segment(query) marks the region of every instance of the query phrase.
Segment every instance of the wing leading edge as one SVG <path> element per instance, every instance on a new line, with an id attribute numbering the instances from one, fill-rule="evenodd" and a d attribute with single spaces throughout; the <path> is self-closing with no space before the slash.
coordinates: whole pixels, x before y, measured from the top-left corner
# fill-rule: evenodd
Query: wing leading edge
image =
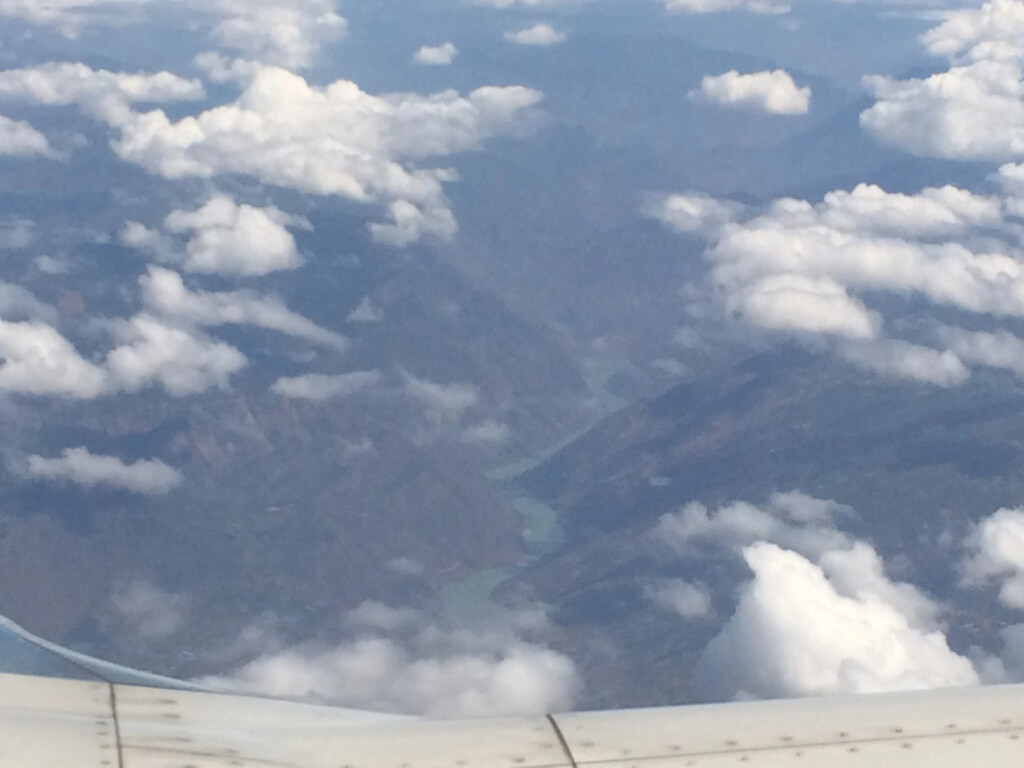
<path id="1" fill-rule="evenodd" d="M 740 703 L 482 720 L 426 720 L 397 718 L 283 701 L 210 693 L 18 675 L 0 675 L 0 766 L 7 768 L 588 768 L 716 768 L 735 765 L 828 768 L 886 765 L 902 768 L 950 768 L 1022 764 L 1024 760 L 1024 685 L 819 699 Z"/>

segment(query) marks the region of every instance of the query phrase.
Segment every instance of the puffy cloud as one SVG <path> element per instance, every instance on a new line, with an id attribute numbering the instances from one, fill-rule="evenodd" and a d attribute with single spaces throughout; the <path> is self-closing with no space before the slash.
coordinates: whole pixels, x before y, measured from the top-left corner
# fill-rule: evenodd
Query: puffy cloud
<path id="1" fill-rule="evenodd" d="M 510 42 L 522 45 L 541 46 L 546 46 L 561 43 L 566 39 L 565 35 L 546 22 L 540 22 L 530 27 L 505 33 L 505 39 Z"/>
<path id="2" fill-rule="evenodd" d="M 148 581 L 140 580 L 118 589 L 111 597 L 110 606 L 120 621 L 127 625 L 132 633 L 145 640 L 155 641 L 164 640 L 174 636 L 185 626 L 188 620 L 189 602 L 185 596 L 172 594 L 157 587 Z"/>
<path id="3" fill-rule="evenodd" d="M 969 370 L 959 356 L 951 350 L 939 350 L 896 339 L 884 339 L 858 343 L 846 343 L 842 348 L 844 356 L 850 361 L 865 368 L 890 377 L 905 378 L 946 387 L 962 384 L 969 376 Z"/>
<path id="4" fill-rule="evenodd" d="M 1001 509 L 977 525 L 966 543 L 968 553 L 961 566 L 964 583 L 969 586 L 980 586 L 994 581 L 1000 583 L 999 600 L 1011 608 L 1024 609 L 1024 509 Z"/>
<path id="5" fill-rule="evenodd" d="M 103 393 L 107 385 L 105 372 L 102 368 L 82 358 L 72 344 L 53 327 L 41 321 L 9 322 L 0 319 L 0 390 L 33 395 L 54 395 L 78 399 L 92 399 Z"/>
<path id="6" fill-rule="evenodd" d="M 760 14 L 777 14 L 789 12 L 790 8 L 789 4 L 767 0 L 661 0 L 668 11 L 682 13 L 709 13 L 737 9 L 741 9 Z"/>
<path id="7" fill-rule="evenodd" d="M 246 366 L 247 360 L 241 352 L 225 343 L 211 340 L 195 332 L 145 314 L 115 324 L 115 332 L 121 343 L 108 354 L 106 364 L 109 375 L 117 388 L 133 391 L 155 384 L 162 386 L 172 395 L 179 396 L 198 393 L 212 387 L 227 388 L 230 376 Z"/>
<path id="8" fill-rule="evenodd" d="M 383 318 L 383 311 L 378 307 L 374 303 L 370 297 L 366 296 L 360 302 L 357 306 L 346 318 L 348 322 L 361 323 L 379 323 Z"/>
<path id="9" fill-rule="evenodd" d="M 161 110 L 135 116 L 114 146 L 120 156 L 167 178 L 206 177 L 231 173 L 251 175 L 264 182 L 315 194 L 336 195 L 362 202 L 384 203 L 393 221 L 375 225 L 372 231 L 380 241 L 401 246 L 425 234 L 448 238 L 457 229 L 443 193 L 443 183 L 455 178 L 450 171 L 421 167 L 407 168 L 401 161 L 442 156 L 475 148 L 487 137 L 511 130 L 540 99 L 538 91 L 518 86 L 480 88 L 463 97 L 451 90 L 425 97 L 413 94 L 369 95 L 352 82 L 340 80 L 324 88 L 314 88 L 299 76 L 278 68 L 261 68 L 237 101 L 173 123 Z"/>
<path id="10" fill-rule="evenodd" d="M 0 16 L 24 19 L 36 23 L 42 23 L 57 26 L 66 36 L 74 36 L 88 15 L 97 8 L 114 4 L 129 5 L 146 3 L 151 0 L 0 0 Z"/>
<path id="11" fill-rule="evenodd" d="M 46 137 L 26 122 L 13 120 L 4 116 L 0 115 L 0 155 L 51 155 L 52 152 Z"/>
<path id="12" fill-rule="evenodd" d="M 982 365 L 1010 370 L 1020 376 L 1024 376 L 1024 340 L 1006 331 L 988 332 L 971 332 L 958 328 L 944 327 L 939 330 L 939 338 L 965 363 Z"/>
<path id="13" fill-rule="evenodd" d="M 741 74 L 734 70 L 715 76 L 704 76 L 699 89 L 691 92 L 688 96 L 698 101 L 732 107 L 736 107 L 778 114 L 805 114 L 809 110 L 811 91 L 809 87 L 797 87 L 789 73 L 781 70 L 763 71 L 747 74 Z"/>
<path id="14" fill-rule="evenodd" d="M 187 80 L 167 72 L 151 74 L 125 74 L 93 69 L 81 63 L 65 63 L 46 63 L 36 67 L 0 71 L 0 98 L 25 100 L 49 106 L 75 105 L 97 118 L 113 125 L 123 125 L 132 117 L 131 105 L 140 102 L 165 102 L 195 100 L 204 97 L 203 85 L 195 80 Z"/>
<path id="15" fill-rule="evenodd" d="M 455 45 L 450 42 L 446 42 L 436 46 L 429 46 L 425 45 L 418 49 L 414 55 L 414 62 L 426 65 L 447 65 L 451 64 L 457 53 Z"/>
<path id="16" fill-rule="evenodd" d="M 354 82 L 341 80 L 322 88 L 312 86 L 300 76 L 281 68 L 255 65 L 246 69 L 249 81 L 236 101 L 173 122 L 161 109 L 140 113 L 130 110 L 134 102 L 196 99 L 203 95 L 201 84 L 166 73 L 129 75 L 89 69 L 83 64 L 49 64 L 38 67 L 0 72 L 0 97 L 15 97 L 45 104 L 75 104 L 121 131 L 113 146 L 120 157 L 167 178 L 207 178 L 223 174 L 244 174 L 272 184 L 314 194 L 337 195 L 355 201 L 384 205 L 392 221 L 373 225 L 372 232 L 380 242 L 401 246 L 428 234 L 448 239 L 457 229 L 443 192 L 443 184 L 456 178 L 451 170 L 423 167 L 422 160 L 475 149 L 488 137 L 519 130 L 541 98 L 540 92 L 521 86 L 481 87 L 464 96 L 450 90 L 428 96 L 405 93 L 376 96 L 363 92 Z"/>
<path id="17" fill-rule="evenodd" d="M 645 589 L 646 597 L 661 608 L 677 614 L 686 619 L 697 619 L 706 617 L 711 611 L 711 596 L 706 586 L 696 585 L 680 579 L 670 579 L 649 584 Z"/>
<path id="18" fill-rule="evenodd" d="M 923 39 L 930 52 L 950 58 L 949 70 L 928 77 L 903 80 L 880 76 L 866 78 L 866 86 L 874 92 L 878 101 L 861 115 L 861 125 L 879 140 L 890 143 L 915 154 L 952 158 L 983 160 L 1004 160 L 1020 157 L 1024 152 L 1024 82 L 1020 66 L 1024 60 L 1024 4 L 1019 0 L 991 0 L 981 7 L 947 12 L 943 23 L 925 34 Z"/>
<path id="19" fill-rule="evenodd" d="M 729 296 L 726 305 L 728 310 L 740 315 L 753 324 L 769 329 L 806 332 L 862 339 L 875 337 L 881 325 L 881 318 L 860 301 L 848 294 L 844 287 L 827 278 L 812 278 L 802 275 L 778 274 L 768 276 L 747 285 Z"/>
<path id="20" fill-rule="evenodd" d="M 692 193 L 688 194 L 672 194 L 654 200 L 648 205 L 647 214 L 680 232 L 691 232 L 714 233 L 720 228 L 739 219 L 743 213 L 743 206 L 733 202 L 720 200 L 703 194 Z"/>
<path id="21" fill-rule="evenodd" d="M 251 291 L 209 292 L 188 290 L 179 274 L 163 268 L 151 266 L 147 274 L 140 278 L 145 303 L 149 310 L 185 323 L 201 325 L 218 325 L 229 324 L 252 325 L 307 339 L 311 341 L 340 349 L 346 345 L 345 337 L 321 327 L 287 308 L 278 297 L 257 294 Z"/>
<path id="22" fill-rule="evenodd" d="M 165 494 L 181 483 L 183 478 L 178 471 L 159 460 L 141 460 L 128 464 L 116 457 L 92 454 L 84 447 L 65 449 L 59 458 L 46 458 L 36 455 L 29 456 L 27 462 L 28 474 L 35 477 L 66 481 L 87 487 L 106 485 L 144 494 Z"/>
<path id="23" fill-rule="evenodd" d="M 230 676 L 208 679 L 201 682 L 262 694 L 318 700 L 356 708 L 440 716 L 473 717 L 558 711 L 570 706 L 578 687 L 577 673 L 571 659 L 523 637 L 536 629 L 535 619 L 514 617 L 491 627 L 446 627 L 433 625 L 414 612 L 374 604 L 356 609 L 348 623 L 358 632 L 352 639 L 334 646 L 310 643 L 270 652 L 238 668 Z"/>
<path id="24" fill-rule="evenodd" d="M 212 29 L 212 36 L 220 45 L 237 51 L 249 59 L 293 69 L 310 67 L 322 44 L 340 39 L 346 34 L 347 21 L 336 12 L 336 0 L 251 0 L 241 3 L 230 0 L 216 0 L 212 3 L 190 0 L 190 4 L 200 9 L 223 16 Z"/>
<path id="25" fill-rule="evenodd" d="M 57 313 L 53 308 L 41 302 L 29 291 L 21 286 L 0 282 L 0 318 L 9 319 L 38 319 L 55 322 Z"/>
<path id="26" fill-rule="evenodd" d="M 884 691 L 977 684 L 978 676 L 969 660 L 951 651 L 944 635 L 921 616 L 920 606 L 928 601 L 908 585 L 892 584 L 881 571 L 878 557 L 860 557 L 857 562 L 845 562 L 846 572 L 836 576 L 825 564 L 817 565 L 799 554 L 768 543 L 758 543 L 745 548 L 742 555 L 755 576 L 742 590 L 735 613 L 704 651 L 699 664 L 702 676 L 719 694 L 747 694 L 764 697 Z M 907 610 L 908 592 L 918 609 Z"/>
<path id="27" fill-rule="evenodd" d="M 404 392 L 408 398 L 418 403 L 423 407 L 427 420 L 435 427 L 441 428 L 458 426 L 467 410 L 479 402 L 479 394 L 475 387 L 466 383 L 443 384 L 406 374 Z"/>
<path id="28" fill-rule="evenodd" d="M 271 388 L 274 392 L 290 398 L 324 401 L 334 398 L 348 396 L 378 384 L 382 378 L 378 371 L 357 371 L 338 375 L 307 374 L 302 376 L 278 379 Z"/>
<path id="29" fill-rule="evenodd" d="M 259 208 L 243 204 L 239 205 L 226 195 L 215 195 L 196 211 L 175 211 L 167 216 L 164 225 L 172 233 L 192 233 L 186 248 L 186 256 L 183 266 L 188 271 L 211 273 L 230 273 L 250 276 L 267 274 L 274 271 L 297 268 L 303 263 L 294 239 L 286 226 L 309 226 L 305 220 L 291 216 L 273 206 Z"/>
<path id="30" fill-rule="evenodd" d="M 695 502 L 686 505 L 677 512 L 663 515 L 653 531 L 654 536 L 681 555 L 697 554 L 703 551 L 703 545 L 710 541 L 734 549 L 761 541 L 773 542 L 815 557 L 829 550 L 850 546 L 852 539 L 835 527 L 835 516 L 849 513 L 849 509 L 832 500 L 817 499 L 797 491 L 773 494 L 765 505 L 759 506 L 743 501 L 735 501 L 711 512 L 705 505 Z"/>
<path id="31" fill-rule="evenodd" d="M 884 316 L 866 303 L 870 295 L 882 292 L 923 297 L 928 303 L 995 317 L 1024 317 L 1024 269 L 1014 215 L 1019 185 L 1015 166 L 1005 166 L 996 177 L 1005 194 L 986 196 L 950 186 L 925 189 L 915 194 L 890 193 L 874 185 L 860 184 L 851 191 L 830 191 L 819 204 L 784 197 L 757 210 L 695 194 L 669 195 L 647 206 L 648 213 L 676 230 L 698 232 L 710 242 L 706 252 L 722 309 L 750 325 L 803 339 L 816 338 L 853 363 L 884 374 L 947 386 L 958 384 L 969 376 L 968 364 L 1005 365 L 1015 352 L 1008 334 L 990 338 L 948 330 L 935 335 L 939 348 L 887 337 Z"/>

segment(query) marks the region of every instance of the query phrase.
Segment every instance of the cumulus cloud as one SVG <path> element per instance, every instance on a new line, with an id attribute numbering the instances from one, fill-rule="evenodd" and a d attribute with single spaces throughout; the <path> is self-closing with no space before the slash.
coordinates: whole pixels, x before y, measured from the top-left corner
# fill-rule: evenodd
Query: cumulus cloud
<path id="1" fill-rule="evenodd" d="M 488 626 L 453 627 L 434 625 L 414 611 L 373 604 L 354 610 L 347 622 L 354 632 L 350 640 L 331 646 L 314 642 L 269 652 L 223 677 L 207 679 L 201 682 L 249 692 L 324 701 L 355 708 L 446 717 L 475 717 L 560 711 L 570 707 L 580 683 L 571 659 L 527 638 L 539 628 L 536 616 L 512 616 Z"/>
<path id="2" fill-rule="evenodd" d="M 450 428 L 458 426 L 467 410 L 479 402 L 479 394 L 475 386 L 461 382 L 444 384 L 406 374 L 404 391 L 407 398 L 420 404 L 428 421 L 436 428 Z"/>
<path id="3" fill-rule="evenodd" d="M 82 358 L 72 344 L 49 324 L 36 320 L 21 322 L 0 321 L 0 390 L 24 394 L 61 396 L 77 399 L 92 399 L 103 393 L 107 385 L 105 372 L 102 368 Z"/>
<path id="4" fill-rule="evenodd" d="M 222 46 L 239 52 L 248 59 L 291 69 L 301 69 L 311 66 L 322 45 L 343 38 L 347 29 L 346 20 L 336 12 L 336 0 L 250 0 L 240 3 L 229 0 L 216 0 L 209 2 L 189 1 L 193 7 L 222 16 L 211 30 L 214 40 Z"/>
<path id="5" fill-rule="evenodd" d="M 27 473 L 35 477 L 65 481 L 87 487 L 106 485 L 143 494 L 165 494 L 181 483 L 183 478 L 178 471 L 159 460 L 140 460 L 129 464 L 116 457 L 92 454 L 84 447 L 65 449 L 59 458 L 46 458 L 36 455 L 29 456 L 27 460 Z"/>
<path id="6" fill-rule="evenodd" d="M 27 20 L 32 22 L 56 26 L 66 36 L 75 36 L 84 22 L 96 9 L 115 4 L 123 6 L 143 4 L 151 0 L 0 0 L 0 16 L 12 17 Z"/>
<path id="7" fill-rule="evenodd" d="M 537 46 L 547 46 L 563 42 L 567 37 L 548 23 L 540 22 L 530 27 L 505 33 L 505 39 L 515 44 Z"/>
<path id="8" fill-rule="evenodd" d="M 1009 370 L 1024 378 L 1024 340 L 1004 330 L 993 332 L 972 332 L 962 329 L 945 326 L 938 330 L 939 337 L 959 359 L 967 363 Z"/>
<path id="9" fill-rule="evenodd" d="M 778 114 L 805 114 L 809 111 L 811 92 L 809 87 L 798 87 L 788 73 L 781 70 L 763 71 L 743 75 L 734 70 L 715 76 L 704 76 L 700 88 L 690 93 L 689 97 L 701 102 Z"/>
<path id="10" fill-rule="evenodd" d="M 106 367 L 114 387 L 128 391 L 136 391 L 151 385 L 160 385 L 172 396 L 183 396 L 204 391 L 212 387 L 227 389 L 231 375 L 245 367 L 248 361 L 242 353 L 228 344 L 212 340 L 193 330 L 181 327 L 147 314 L 141 314 L 129 319 L 114 323 L 115 335 L 121 343 L 107 355 Z"/>
<path id="11" fill-rule="evenodd" d="M 789 12 L 790 8 L 789 4 L 780 2 L 771 2 L 771 0 L 661 0 L 667 11 L 681 13 L 710 13 L 737 9 L 741 9 L 760 14 L 779 14 Z"/>
<path id="12" fill-rule="evenodd" d="M 186 271 L 256 276 L 299 267 L 303 262 L 294 239 L 287 226 L 309 228 L 308 222 L 299 217 L 290 216 L 274 206 L 260 208 L 235 202 L 226 195 L 215 195 L 196 211 L 177 210 L 169 214 L 164 221 L 164 228 L 171 233 L 188 236 L 181 265 Z M 178 248 L 172 237 L 135 222 L 127 222 L 120 235 L 120 241 L 126 245 L 148 251 L 164 262 L 177 260 Z"/>
<path id="13" fill-rule="evenodd" d="M 144 640 L 155 641 L 164 640 L 174 636 L 185 627 L 189 617 L 189 600 L 184 596 L 170 593 L 144 580 L 139 580 L 123 586 L 114 592 L 110 600 L 110 606 L 117 618 L 128 627 L 130 632 Z"/>
<path id="14" fill-rule="evenodd" d="M 18 99 L 51 106 L 74 105 L 96 118 L 113 125 L 124 125 L 133 115 L 131 105 L 142 102 L 151 103 L 196 100 L 204 97 L 204 89 L 198 80 L 187 80 L 167 72 L 127 74 L 92 69 L 83 63 L 49 63 L 34 67 L 0 71 L 0 99 Z"/>
<path id="15" fill-rule="evenodd" d="M 1000 161 L 1021 157 L 1024 152 L 1024 77 L 1020 68 L 1024 60 L 1024 4 L 1019 0 L 991 0 L 980 7 L 946 12 L 944 22 L 924 35 L 923 41 L 930 52 L 950 59 L 950 69 L 927 77 L 901 80 L 885 76 L 868 77 L 864 82 L 878 100 L 860 116 L 861 125 L 880 141 L 890 143 L 914 154 L 950 158 Z"/>
<path id="16" fill-rule="evenodd" d="M 7 319 L 40 319 L 53 323 L 56 319 L 57 313 L 52 307 L 40 301 L 28 290 L 20 286 L 0 281 L 0 318 Z"/>
<path id="17" fill-rule="evenodd" d="M 942 632 L 905 607 L 906 593 L 911 590 L 919 605 L 928 601 L 909 585 L 892 584 L 883 574 L 876 556 L 848 564 L 842 579 L 835 576 L 825 564 L 815 564 L 803 556 L 770 543 L 757 543 L 743 549 L 743 557 L 755 576 L 742 590 L 734 615 L 706 648 L 698 665 L 704 680 L 720 694 L 735 695 L 740 693 L 762 697 L 886 691 L 977 684 L 978 676 L 971 662 L 951 650 Z"/>
<path id="18" fill-rule="evenodd" d="M 674 229 L 698 233 L 710 242 L 706 254 L 723 311 L 753 326 L 804 340 L 816 339 L 855 364 L 891 376 L 950 386 L 966 380 L 970 364 L 1012 366 L 1013 340 L 1007 334 L 973 335 L 948 329 L 934 334 L 938 347 L 889 337 L 884 316 L 868 304 L 869 297 L 880 292 L 920 296 L 924 307 L 937 304 L 993 318 L 1024 316 L 1024 280 L 1016 210 L 1019 203 L 1017 166 L 1010 165 L 994 177 L 1003 194 L 981 195 L 952 186 L 927 188 L 915 194 L 891 193 L 869 183 L 827 193 L 819 204 L 785 197 L 757 209 L 696 194 L 667 195 L 647 207 L 648 213 Z"/>
<path id="19" fill-rule="evenodd" d="M 286 307 L 279 298 L 269 295 L 261 295 L 251 291 L 209 292 L 189 290 L 178 273 L 152 265 L 146 274 L 140 278 L 145 304 L 150 311 L 185 323 L 212 326 L 228 324 L 251 325 L 302 338 L 339 349 L 344 348 L 346 342 L 343 336 L 317 325 Z"/>
<path id="20" fill-rule="evenodd" d="M 53 154 L 46 137 L 27 123 L 23 121 L 19 121 L 0 115 L 0 155 L 49 155 Z"/>
<path id="21" fill-rule="evenodd" d="M 836 528 L 836 516 L 851 514 L 849 509 L 832 500 L 817 499 L 797 491 L 775 493 L 761 506 L 739 500 L 710 511 L 705 505 L 695 502 L 686 505 L 677 512 L 663 515 L 653 531 L 655 537 L 681 555 L 696 554 L 702 551 L 702 543 L 711 542 L 730 548 L 737 548 L 761 541 L 773 542 L 815 557 L 830 550 L 849 546 L 853 540 Z"/>
<path id="22" fill-rule="evenodd" d="M 377 371 L 358 371 L 337 375 L 308 374 L 302 376 L 277 379 L 271 388 L 274 392 L 290 398 L 323 401 L 339 397 L 346 397 L 376 385 L 381 381 L 381 374 Z"/>
<path id="23" fill-rule="evenodd" d="M 425 45 L 418 49 L 414 55 L 414 61 L 418 64 L 439 66 L 448 65 L 452 63 L 457 53 L 456 46 L 450 42 L 446 42 L 442 44 L 434 46 Z"/>
<path id="24" fill-rule="evenodd" d="M 647 207 L 647 214 L 680 232 L 714 233 L 720 228 L 739 219 L 743 214 L 743 206 L 731 201 L 721 200 L 697 193 L 671 194 L 652 200 Z"/>
<path id="25" fill-rule="evenodd" d="M 668 579 L 649 584 L 645 589 L 645 594 L 647 598 L 660 607 L 676 614 L 686 619 L 699 619 L 708 616 L 711 611 L 711 596 L 706 586 L 694 584 L 680 579 Z"/>
<path id="26" fill-rule="evenodd" d="M 968 586 L 980 586 L 994 582 L 1000 584 L 999 600 L 1010 608 L 1024 609 L 1024 509 L 1001 509 L 977 525 L 966 542 L 967 554 L 961 566 L 964 584 Z"/>
<path id="27" fill-rule="evenodd" d="M 366 296 L 360 302 L 357 306 L 346 318 L 348 322 L 359 323 L 379 323 L 383 318 L 383 311 L 377 307 L 370 297 Z"/>
<path id="28" fill-rule="evenodd" d="M 443 191 L 443 184 L 456 178 L 451 170 L 425 167 L 423 160 L 475 149 L 490 136 L 521 130 L 541 98 L 540 92 L 521 86 L 481 87 L 464 96 L 450 90 L 428 96 L 406 93 L 376 96 L 363 92 L 354 82 L 339 80 L 323 88 L 311 86 L 301 76 L 279 67 L 254 65 L 243 93 L 233 102 L 175 121 L 159 108 L 141 114 L 130 109 L 134 102 L 196 99 L 203 95 L 201 84 L 165 73 L 131 75 L 95 70 L 80 64 L 52 64 L 0 72 L 0 97 L 18 98 L 44 104 L 75 104 L 121 132 L 113 147 L 120 157 L 165 178 L 209 178 L 226 173 L 253 176 L 262 182 L 314 194 L 340 196 L 357 202 L 381 204 L 391 219 L 370 228 L 377 241 L 400 247 L 427 234 L 448 239 L 457 228 Z"/>
<path id="29" fill-rule="evenodd" d="M 443 193 L 443 184 L 455 177 L 449 170 L 424 167 L 420 161 L 476 148 L 487 137 L 514 129 L 540 98 L 539 92 L 519 86 L 479 88 L 463 98 L 451 90 L 426 97 L 413 94 L 369 95 L 352 82 L 340 80 L 324 88 L 312 87 L 299 76 L 278 68 L 260 68 L 237 101 L 173 123 L 161 110 L 135 116 L 131 124 L 125 126 L 114 148 L 122 158 L 168 178 L 205 177 L 233 173 L 253 176 L 263 182 L 315 194 L 336 195 L 360 202 L 384 204 L 392 221 L 371 226 L 376 240 L 399 247 L 427 234 L 447 238 L 457 229 Z M 416 160 L 415 167 L 403 165 L 404 160 Z"/>

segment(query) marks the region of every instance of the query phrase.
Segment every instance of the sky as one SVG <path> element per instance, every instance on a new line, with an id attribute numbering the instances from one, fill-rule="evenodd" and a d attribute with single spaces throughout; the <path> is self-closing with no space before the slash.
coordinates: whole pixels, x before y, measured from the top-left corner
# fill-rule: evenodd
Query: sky
<path id="1" fill-rule="evenodd" d="M 663 389 L 722 352 L 793 344 L 888 380 L 953 391 L 985 372 L 1024 373 L 1024 1 L 996 0 L 973 4 L 807 0 L 206 0 L 0 0 L 0 397 L 9 409 L 87 409 L 142 395 L 169 408 L 250 382 L 286 401 L 326 408 L 379 394 L 417 414 L 412 443 L 495 451 L 517 439 L 512 396 L 477 370 L 428 375 L 405 359 L 361 360 L 351 350 L 390 317 L 369 293 L 343 306 L 303 303 L 289 287 L 349 246 L 318 230 L 322 211 L 354 225 L 348 239 L 398 265 L 432 252 L 559 337 L 592 380 L 614 359 L 644 396 Z M 894 574 L 891 562 L 845 523 L 863 511 L 786 486 L 770 497 L 685 505 L 642 534 L 643 546 L 680 561 L 713 548 L 737 575 L 725 591 L 701 578 L 644 578 L 643 600 L 709 637 L 694 669 L 707 699 L 881 691 L 1018 680 L 1024 673 L 1024 622 L 1004 626 L 988 648 L 957 646 L 943 598 Z M 296 641 L 270 616 L 259 617 L 228 643 L 209 684 L 376 709 L 454 716 L 566 709 L 586 701 L 584 679 L 548 606 L 528 603 L 468 626 L 413 606 L 367 600 L 343 613 L 337 641 Z M 113 452 L 71 441 L 48 451 L 13 444 L 5 457 L 8 482 L 110 490 L 154 500 L 189 488 L 188 470 L 165 455 Z M 1024 609 L 1024 505 L 987 510 L 950 549 L 949 579 L 965 594 L 983 593 L 1009 612 Z M 557 260 L 566 243 L 605 240 L 619 227 L 646 227 L 664 244 L 656 259 L 688 264 L 685 280 L 630 289 L 609 273 L 582 276 Z M 189 623 L 196 598 L 128 573 L 110 596 L 107 617 L 145 640 L 172 641 Z M 351 456 L 385 451 L 361 434 L 352 434 Z M 396 557 L 392 572 L 420 575 L 425 564 Z M 608 410 L 596 397 L 584 404 L 595 420 Z M 284 347 L 288 365 L 267 361 Z M 626 259 L 614 269 L 641 272 Z"/>

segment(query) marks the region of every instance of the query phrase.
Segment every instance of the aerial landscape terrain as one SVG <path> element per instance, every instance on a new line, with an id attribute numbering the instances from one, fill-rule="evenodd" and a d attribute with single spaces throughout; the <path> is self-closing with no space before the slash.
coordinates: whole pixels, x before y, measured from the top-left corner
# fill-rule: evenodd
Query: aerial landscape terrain
<path id="1" fill-rule="evenodd" d="M 247 0 L 0 0 L 0 616 L 79 652 L 210 687 L 403 713 L 471 716 L 1024 682 L 1024 0 Z"/>

